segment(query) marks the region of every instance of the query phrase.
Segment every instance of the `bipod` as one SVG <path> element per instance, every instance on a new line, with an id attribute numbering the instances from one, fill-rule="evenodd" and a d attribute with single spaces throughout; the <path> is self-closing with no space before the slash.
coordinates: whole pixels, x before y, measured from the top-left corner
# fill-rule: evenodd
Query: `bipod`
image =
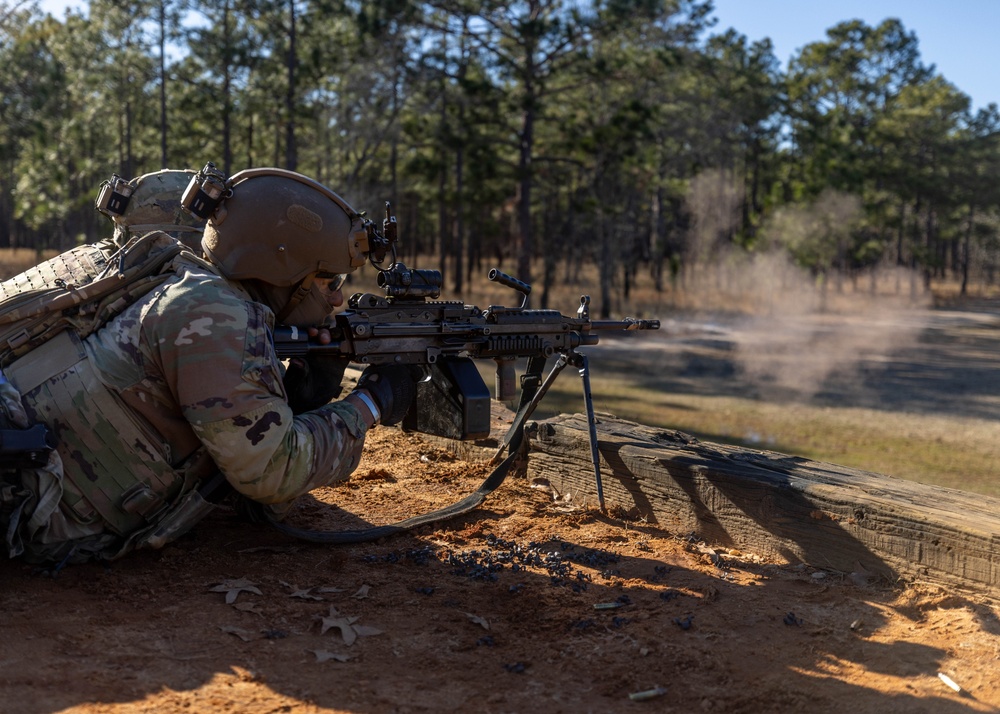
<path id="1" fill-rule="evenodd" d="M 529 417 L 555 380 L 565 367 L 570 366 L 577 368 L 582 381 L 589 432 L 589 440 L 600 511 L 605 511 L 602 478 L 600 468 L 600 458 L 590 379 L 589 362 L 586 355 L 571 349 L 567 352 L 561 353 L 550 372 L 528 401 L 520 407 L 514 421 L 516 425 L 523 425 L 524 421 Z M 492 463 L 498 463 L 501 455 L 507 448 L 515 430 L 513 426 L 492 460 Z"/>
<path id="2" fill-rule="evenodd" d="M 571 352 L 570 355 L 574 361 L 570 363 L 578 369 L 582 382 L 588 425 L 591 454 L 594 471 L 596 487 L 600 511 L 605 512 L 605 506 L 600 465 L 600 456 L 598 446 L 596 423 L 591 390 L 589 363 L 587 356 L 581 353 Z"/>

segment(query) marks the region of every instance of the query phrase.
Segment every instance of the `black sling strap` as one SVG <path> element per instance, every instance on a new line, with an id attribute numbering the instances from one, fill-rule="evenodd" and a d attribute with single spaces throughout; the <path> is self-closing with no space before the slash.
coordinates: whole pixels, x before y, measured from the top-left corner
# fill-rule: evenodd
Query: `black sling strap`
<path id="1" fill-rule="evenodd" d="M 522 385 L 519 405 L 512 424 L 492 460 L 494 464 L 506 449 L 507 454 L 474 492 L 457 502 L 440 509 L 391 524 L 355 530 L 331 531 L 318 531 L 300 528 L 278 521 L 267 511 L 269 524 L 282 533 L 304 541 L 326 544 L 346 544 L 367 542 L 408 531 L 420 526 L 445 520 L 464 514 L 477 508 L 493 490 L 499 487 L 511 470 L 520 452 L 524 438 L 524 425 L 547 390 L 567 362 L 562 356 L 543 383 L 540 376 L 547 360 L 543 357 L 533 357 L 528 359 Z"/>

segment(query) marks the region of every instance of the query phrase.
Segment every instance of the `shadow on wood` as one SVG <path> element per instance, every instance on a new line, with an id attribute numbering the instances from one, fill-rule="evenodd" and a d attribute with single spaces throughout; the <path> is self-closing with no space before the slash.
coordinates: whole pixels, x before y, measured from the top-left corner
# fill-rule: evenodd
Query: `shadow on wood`
<path id="1" fill-rule="evenodd" d="M 652 428 L 600 413 L 597 426 L 605 504 L 683 534 L 694 532 L 707 541 L 819 568 L 866 576 L 876 574 L 890 580 L 923 581 L 953 589 L 969 590 L 1000 599 L 1000 500 L 777 453 L 702 442 L 681 432 Z M 597 503 L 585 415 L 563 415 L 531 424 L 527 476 L 547 480 L 559 493 L 572 493 L 574 503 Z"/>

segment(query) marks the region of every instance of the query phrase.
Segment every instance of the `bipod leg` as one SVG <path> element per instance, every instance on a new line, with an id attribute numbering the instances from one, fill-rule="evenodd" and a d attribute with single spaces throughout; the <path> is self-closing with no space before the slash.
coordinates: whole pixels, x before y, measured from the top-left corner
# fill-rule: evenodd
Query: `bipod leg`
<path id="1" fill-rule="evenodd" d="M 595 415 L 592 398 L 588 359 L 586 355 L 574 352 L 569 360 L 578 370 L 582 381 L 589 432 L 589 439 L 599 505 L 601 512 L 605 511 L 605 506 L 603 490 Z"/>
<path id="2" fill-rule="evenodd" d="M 491 463 L 498 463 L 501 456 L 517 435 L 521 433 L 523 426 L 555 380 L 569 362 L 566 354 L 560 354 L 552 369 L 542 382 L 534 390 L 530 398 L 520 404 L 513 423 L 500 447 L 492 458 Z M 544 362 L 544 358 L 538 366 L 539 375 Z"/>

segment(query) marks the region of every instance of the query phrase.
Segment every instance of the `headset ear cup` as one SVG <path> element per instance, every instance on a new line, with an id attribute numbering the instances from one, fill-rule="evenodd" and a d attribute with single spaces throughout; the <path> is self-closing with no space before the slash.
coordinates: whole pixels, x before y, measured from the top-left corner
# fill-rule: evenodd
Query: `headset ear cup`
<path id="1" fill-rule="evenodd" d="M 115 233 L 115 241 L 123 246 L 130 238 L 158 230 L 168 233 L 193 251 L 200 252 L 200 239 L 206 222 L 184 209 L 182 198 L 187 187 L 195 175 L 194 171 L 166 169 L 142 175 L 130 181 L 131 193 L 120 214 L 112 215 Z"/>

